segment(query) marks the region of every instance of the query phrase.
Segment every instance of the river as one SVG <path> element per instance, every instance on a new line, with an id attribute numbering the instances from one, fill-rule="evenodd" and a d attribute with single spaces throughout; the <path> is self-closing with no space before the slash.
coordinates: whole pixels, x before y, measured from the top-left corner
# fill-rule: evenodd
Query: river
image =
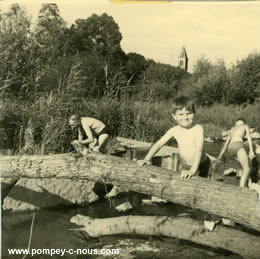
<path id="1" fill-rule="evenodd" d="M 169 215 L 173 216 L 178 215 L 189 216 L 198 220 L 203 220 L 207 215 L 200 212 L 183 206 L 170 203 L 164 204 L 142 205 L 142 199 L 149 199 L 150 197 L 146 195 L 130 192 L 126 194 L 121 194 L 116 198 L 109 200 L 102 198 L 96 202 L 85 207 L 77 208 L 73 207 L 65 209 L 47 210 L 41 210 L 36 212 L 32 231 L 31 248 L 38 249 L 54 248 L 59 249 L 64 249 L 111 248 L 120 248 L 120 255 L 108 255 L 105 257 L 114 258 L 163 258 L 243 258 L 238 255 L 233 254 L 227 251 L 215 249 L 203 246 L 190 242 L 173 238 L 130 235 L 119 235 L 96 238 L 90 238 L 83 231 L 73 230 L 79 227 L 69 222 L 72 216 L 80 214 L 89 216 L 95 218 L 102 218 L 119 216 L 124 215 Z M 15 248 L 27 248 L 32 220 L 33 213 L 18 213 L 2 212 L 2 258 L 22 258 L 22 255 L 16 255 L 8 256 L 8 249 Z M 124 213 L 120 213 L 115 210 L 115 206 L 129 200 L 134 209 Z M 213 156 L 217 156 L 221 148 L 221 145 L 215 144 L 206 144 L 206 152 Z M 95 255 L 74 255 L 72 256 L 64 256 L 64 258 L 102 258 L 105 256 Z M 233 176 L 231 181 L 227 178 L 227 182 L 238 183 L 237 179 Z M 44 258 L 60 258 L 60 255 L 50 257 L 45 255 Z M 227 168 L 235 163 L 231 161 L 225 165 Z M 40 258 L 35 256 L 33 257 L 28 256 L 25 258 Z"/>

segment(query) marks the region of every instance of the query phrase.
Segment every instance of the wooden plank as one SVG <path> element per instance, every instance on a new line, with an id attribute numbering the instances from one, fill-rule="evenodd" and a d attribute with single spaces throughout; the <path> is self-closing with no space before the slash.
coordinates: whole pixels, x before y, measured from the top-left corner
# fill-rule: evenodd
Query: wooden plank
<path id="1" fill-rule="evenodd" d="M 149 150 L 152 145 L 151 143 L 139 141 L 128 139 L 120 137 L 116 137 L 117 141 L 121 143 L 121 144 L 130 148 L 142 149 L 146 149 Z M 163 146 L 156 154 L 155 157 L 158 156 L 169 156 L 175 153 L 179 153 L 178 148 L 174 147 L 167 146 Z"/>
<path id="2" fill-rule="evenodd" d="M 127 146 L 128 148 L 139 149 L 144 149 L 148 151 L 151 148 L 152 144 L 153 143 L 151 143 L 140 141 L 129 139 L 124 138 L 120 137 L 118 137 L 115 139 L 123 145 L 121 146 Z M 155 155 L 154 157 L 164 157 L 171 156 L 174 154 L 179 154 L 179 151 L 177 147 L 165 146 L 163 146 Z M 208 154 L 207 154 L 212 161 L 216 160 L 216 158 Z"/>

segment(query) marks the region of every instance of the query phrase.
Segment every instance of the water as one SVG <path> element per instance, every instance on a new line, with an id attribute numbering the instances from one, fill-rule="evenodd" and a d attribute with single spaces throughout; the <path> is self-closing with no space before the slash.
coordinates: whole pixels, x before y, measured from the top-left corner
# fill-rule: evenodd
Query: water
<path id="1" fill-rule="evenodd" d="M 142 200 L 151 198 L 147 195 L 130 192 L 127 194 L 121 194 L 116 198 L 109 200 L 103 198 L 98 201 L 83 208 L 73 208 L 54 210 L 43 210 L 36 212 L 32 236 L 31 248 L 39 249 L 44 248 L 75 249 L 80 248 L 84 249 L 91 248 L 121 248 L 120 256 L 109 256 L 112 258 L 209 258 L 242 258 L 227 251 L 222 251 L 198 245 L 190 242 L 172 238 L 129 235 L 127 236 L 119 235 L 96 238 L 89 238 L 85 232 L 81 231 L 71 230 L 79 227 L 69 222 L 71 218 L 78 214 L 86 215 L 95 218 L 102 218 L 119 216 L 124 215 L 167 215 L 171 216 L 186 215 L 198 220 L 202 220 L 208 216 L 197 210 L 192 210 L 183 206 L 170 203 L 161 205 L 142 205 Z M 2 258 L 7 257 L 7 248 L 27 248 L 32 218 L 32 212 L 28 213 L 14 213 L 2 212 Z M 114 207 L 128 200 L 133 206 L 132 210 L 122 214 L 116 211 Z M 217 156 L 221 148 L 221 145 L 206 144 L 206 152 L 213 156 Z M 91 255 L 90 257 L 77 255 L 69 258 L 104 258 L 99 256 Z M 19 256 L 12 256 L 12 258 L 23 258 L 20 254 Z"/>
<path id="2" fill-rule="evenodd" d="M 84 208 L 73 208 L 64 210 L 43 210 L 36 212 L 32 237 L 31 248 L 38 249 L 50 248 L 63 249 L 70 249 L 105 248 L 121 248 L 120 256 L 112 258 L 190 258 L 194 254 L 198 256 L 193 258 L 206 258 L 210 257 L 215 258 L 227 257 L 232 258 L 241 258 L 226 251 L 222 251 L 198 245 L 193 243 L 172 238 L 128 235 L 127 236 L 119 235 L 96 238 L 89 238 L 85 232 L 81 231 L 71 230 L 79 227 L 69 222 L 72 217 L 78 214 L 99 218 L 121 216 L 122 214 L 116 211 L 115 207 L 125 201 L 130 201 L 133 206 L 132 210 L 125 213 L 122 215 L 167 215 L 176 216 L 182 214 L 198 220 L 202 218 L 201 212 L 189 209 L 189 208 L 171 203 L 163 205 L 141 205 L 141 198 L 148 198 L 148 196 L 129 192 L 131 193 L 127 195 L 120 195 L 116 199 L 112 199 L 110 204 L 109 200 L 103 199 Z M 19 213 L 13 214 L 4 212 L 2 220 L 2 236 L 3 240 L 2 245 L 3 259 L 7 254 L 7 248 L 27 248 L 32 218 L 32 213 Z M 90 257 L 74 257 L 77 258 L 100 258 L 93 255 Z M 12 258 L 21 258 L 21 256 L 12 256 Z"/>

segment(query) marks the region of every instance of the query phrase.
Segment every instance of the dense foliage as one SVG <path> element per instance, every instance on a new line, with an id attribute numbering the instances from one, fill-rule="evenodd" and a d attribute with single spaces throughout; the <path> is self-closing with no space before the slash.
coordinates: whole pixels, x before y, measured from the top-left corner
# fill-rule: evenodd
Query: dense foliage
<path id="1" fill-rule="evenodd" d="M 212 110 L 223 105 L 226 110 L 235 108 L 228 108 L 226 104 L 244 104 L 243 111 L 253 110 L 257 108 L 257 104 L 253 105 L 260 98 L 260 54 L 255 52 L 250 54 L 228 69 L 222 60 L 214 64 L 205 58 L 199 59 L 194 68 L 194 73 L 190 74 L 181 68 L 159 63 L 144 57 L 138 53 L 125 53 L 121 47 L 122 36 L 119 26 L 112 17 L 105 13 L 101 15 L 94 14 L 86 19 L 78 19 L 70 26 L 62 19 L 57 4 L 43 4 L 39 12 L 37 20 L 34 25 L 30 16 L 23 7 L 14 3 L 6 13 L 0 13 L 0 68 L 1 122 L 6 130 L 0 134 L 2 147 L 14 147 L 18 150 L 23 150 L 26 144 L 28 134 L 33 134 L 32 152 L 39 152 L 64 151 L 66 139 L 66 129 L 67 117 L 74 112 L 79 112 L 83 115 L 95 116 L 109 125 L 113 130 L 114 134 L 153 142 L 172 122 L 163 118 L 162 111 L 170 115 L 170 101 L 177 96 L 185 94 L 193 97 L 200 106 L 213 106 L 209 108 L 200 108 L 202 112 Z M 212 116 L 204 116 L 210 121 L 201 120 L 205 123 L 212 123 Z M 258 127 L 257 123 L 252 118 L 252 126 Z M 219 122 L 218 127 L 223 128 L 223 124 Z M 245 106 L 251 104 L 250 109 Z M 216 129 L 212 125 L 210 129 Z"/>

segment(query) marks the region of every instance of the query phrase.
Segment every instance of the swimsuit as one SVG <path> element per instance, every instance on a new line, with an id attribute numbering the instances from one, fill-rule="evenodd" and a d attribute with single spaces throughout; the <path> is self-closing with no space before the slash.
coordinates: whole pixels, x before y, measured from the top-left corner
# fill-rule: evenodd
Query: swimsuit
<path id="1" fill-rule="evenodd" d="M 211 163 L 211 162 L 208 156 L 205 157 L 207 157 L 204 161 L 200 163 L 197 171 L 199 172 L 198 176 L 206 178 L 208 177 L 209 170 Z M 183 162 L 185 161 L 181 161 L 181 165 L 182 169 L 189 170 L 190 170 L 191 166 L 188 165 Z"/>
<path id="2" fill-rule="evenodd" d="M 243 141 L 237 141 L 230 143 L 228 146 L 228 151 L 230 154 L 231 155 L 236 156 L 237 152 L 242 148 L 243 148 Z"/>
<path id="3" fill-rule="evenodd" d="M 110 137 L 111 133 L 111 129 L 107 126 L 106 126 L 100 131 L 101 132 L 97 135 L 100 136 L 103 134 L 108 134 Z"/>
<path id="4" fill-rule="evenodd" d="M 84 129 L 82 125 L 83 124 L 79 124 L 76 128 L 72 130 L 74 134 L 72 135 L 74 135 L 74 139 L 78 139 L 77 133 L 80 132 L 82 136 L 82 139 L 85 140 L 88 138 Z M 103 134 L 108 134 L 110 137 L 111 133 L 111 129 L 109 127 L 105 126 L 100 132 L 100 133 L 97 134 L 93 131 L 92 131 L 94 136 L 98 137 L 102 135 Z"/>
<path id="5" fill-rule="evenodd" d="M 199 176 L 202 177 L 203 177 L 207 178 L 208 176 L 209 170 L 211 163 L 211 162 L 208 156 L 207 157 L 205 161 L 204 159 L 204 161 L 200 163 L 198 170 L 199 170 Z"/>

